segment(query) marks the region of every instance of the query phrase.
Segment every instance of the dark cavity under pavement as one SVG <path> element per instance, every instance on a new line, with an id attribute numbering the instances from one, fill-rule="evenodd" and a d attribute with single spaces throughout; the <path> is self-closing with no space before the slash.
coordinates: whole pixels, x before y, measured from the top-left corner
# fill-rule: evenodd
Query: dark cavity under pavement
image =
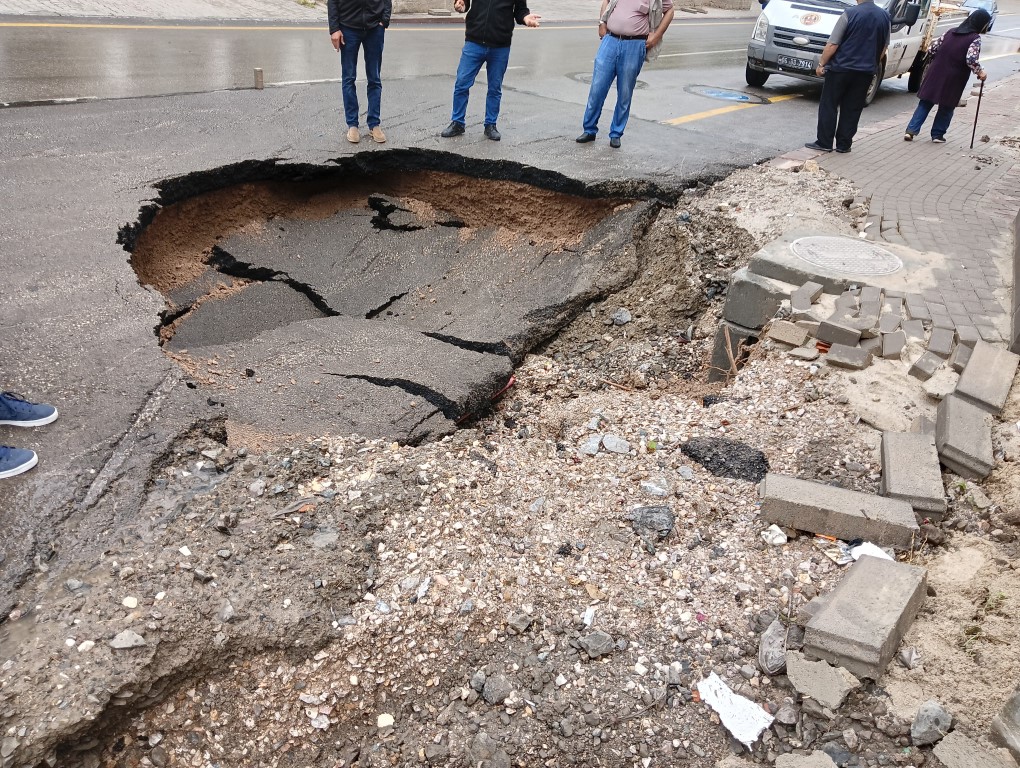
<path id="1" fill-rule="evenodd" d="M 172 179 L 159 185 L 160 197 L 119 233 L 141 283 L 159 290 L 167 302 L 156 331 L 164 351 L 188 373 L 190 386 L 205 389 L 211 402 L 222 404 L 233 427 L 260 435 L 350 433 L 414 443 L 448 434 L 466 419 L 483 412 L 510 381 L 513 369 L 532 348 L 552 337 L 589 304 L 622 289 L 639 274 L 641 241 L 659 206 L 639 199 L 654 190 L 609 185 L 590 187 L 558 175 L 504 162 L 471 161 L 443 153 L 399 150 L 358 155 L 338 161 L 336 167 L 288 166 L 269 161 L 245 163 Z"/>

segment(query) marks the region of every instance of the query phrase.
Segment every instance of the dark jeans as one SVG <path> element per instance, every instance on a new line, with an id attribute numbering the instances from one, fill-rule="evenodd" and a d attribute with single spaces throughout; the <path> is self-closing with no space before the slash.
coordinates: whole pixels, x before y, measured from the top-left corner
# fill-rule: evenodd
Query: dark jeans
<path id="1" fill-rule="evenodd" d="M 932 139 L 944 137 L 948 130 L 955 111 L 955 106 L 939 105 L 933 124 L 931 132 Z M 934 102 L 920 99 L 906 130 L 913 135 L 919 134 L 922 126 L 935 105 Z"/>
<path id="2" fill-rule="evenodd" d="M 853 138 L 857 131 L 859 120 L 865 105 L 867 92 L 873 78 L 873 73 L 859 72 L 838 72 L 826 71 L 819 107 L 817 130 L 817 142 L 820 146 L 831 149 L 835 140 L 835 149 L 850 150 Z"/>
<path id="3" fill-rule="evenodd" d="M 381 102 L 381 68 L 385 30 L 382 26 L 366 29 L 358 29 L 341 26 L 344 39 L 344 44 L 340 51 L 342 70 L 342 89 L 344 109 L 346 122 L 349 127 L 359 127 L 359 105 L 355 83 L 356 79 L 359 49 L 363 47 L 367 82 L 367 94 L 368 102 L 367 125 L 370 130 L 380 124 Z"/>

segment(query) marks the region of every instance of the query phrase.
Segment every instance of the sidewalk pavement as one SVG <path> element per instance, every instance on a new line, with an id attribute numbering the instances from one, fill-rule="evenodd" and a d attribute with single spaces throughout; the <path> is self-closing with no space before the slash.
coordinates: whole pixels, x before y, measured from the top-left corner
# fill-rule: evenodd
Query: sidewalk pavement
<path id="1" fill-rule="evenodd" d="M 931 116 L 920 135 L 909 143 L 902 140 L 911 111 L 861 129 L 855 138 L 851 154 L 820 154 L 798 149 L 772 161 L 782 168 L 814 158 L 824 170 L 851 180 L 870 201 L 868 222 L 864 234 L 867 239 L 945 255 L 944 267 L 934 270 L 936 286 L 921 286 L 932 319 L 943 318 L 945 326 L 971 325 L 977 327 L 988 342 L 1009 339 L 1014 245 L 1014 225 L 1020 205 L 1020 76 L 1012 76 L 998 83 L 986 83 L 979 114 L 977 136 L 973 150 L 968 149 L 978 100 L 975 94 L 968 97 L 966 107 L 957 110 L 945 145 L 930 142 Z"/>
<path id="2" fill-rule="evenodd" d="M 231 19 L 324 22 L 326 16 L 325 3 L 321 1 L 307 6 L 297 0 L 176 0 L 170 3 L 159 0 L 0 0 L 0 16 L 140 18 L 186 20 L 209 19 Z M 531 0 L 528 7 L 547 21 L 592 21 L 597 17 L 601 0 Z M 677 18 L 749 18 L 758 11 L 741 10 L 701 9 L 702 0 L 685 0 L 679 2 Z M 396 20 L 424 20 L 447 21 L 464 18 L 457 13 L 450 16 L 430 16 L 426 14 L 399 14 Z M 437 0 L 436 7 L 444 7 L 444 1 Z M 700 8 L 701 13 L 690 13 L 692 8 Z"/>

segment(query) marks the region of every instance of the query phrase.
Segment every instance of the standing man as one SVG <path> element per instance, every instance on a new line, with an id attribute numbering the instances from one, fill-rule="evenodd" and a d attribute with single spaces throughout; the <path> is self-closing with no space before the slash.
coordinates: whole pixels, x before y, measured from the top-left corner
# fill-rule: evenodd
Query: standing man
<path id="1" fill-rule="evenodd" d="M 386 137 L 380 126 L 381 100 L 381 68 L 385 29 L 389 26 L 392 10 L 392 0 L 327 0 L 328 21 L 333 48 L 340 52 L 342 71 L 342 91 L 345 117 L 348 128 L 347 137 L 349 142 L 356 144 L 360 142 L 359 109 L 356 86 L 357 68 L 359 49 L 363 47 L 367 82 L 367 97 L 368 101 L 367 124 L 370 136 L 376 143 L 385 143 Z"/>
<path id="2" fill-rule="evenodd" d="M 653 61 L 657 56 L 662 39 L 673 18 L 674 12 L 672 0 L 603 0 L 600 13 L 599 35 L 601 40 L 595 59 L 593 73 L 583 121 L 583 133 L 575 139 L 579 144 L 595 141 L 603 106 L 614 78 L 617 85 L 617 99 L 609 134 L 611 147 L 618 148 L 629 117 L 632 95 L 644 61 Z"/>
<path id="3" fill-rule="evenodd" d="M 819 107 L 816 141 L 806 144 L 807 148 L 831 153 L 835 140 L 835 151 L 842 153 L 849 153 L 861 114 L 866 104 L 867 92 L 889 45 L 891 30 L 891 20 L 889 14 L 871 0 L 857 0 L 858 5 L 844 12 L 838 20 L 821 55 L 816 71 L 817 76 L 825 76 Z"/>
<path id="4" fill-rule="evenodd" d="M 466 13 L 466 38 L 458 68 L 454 89 L 451 123 L 440 135 L 447 138 L 464 134 L 469 92 L 483 63 L 485 64 L 488 83 L 485 112 L 484 135 L 491 140 L 498 141 L 502 138 L 496 126 L 500 107 L 502 82 L 508 65 L 514 23 L 537 29 L 541 17 L 530 12 L 525 0 L 456 0 L 454 7 L 458 13 Z"/>

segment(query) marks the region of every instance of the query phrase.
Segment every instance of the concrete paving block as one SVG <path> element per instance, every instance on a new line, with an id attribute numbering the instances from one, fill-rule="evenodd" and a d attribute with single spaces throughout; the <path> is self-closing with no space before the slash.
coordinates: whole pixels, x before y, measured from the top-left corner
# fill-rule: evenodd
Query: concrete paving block
<path id="1" fill-rule="evenodd" d="M 824 288 L 821 284 L 812 281 L 808 281 L 792 292 L 790 296 L 793 309 L 803 311 L 810 310 L 812 305 L 817 302 L 823 292 Z"/>
<path id="2" fill-rule="evenodd" d="M 954 394 L 943 399 L 938 406 L 936 421 L 936 445 L 941 463 L 966 479 L 978 480 L 988 476 L 994 467 L 991 433 L 991 415 Z"/>
<path id="3" fill-rule="evenodd" d="M 955 333 L 947 328 L 935 327 L 932 332 L 927 347 L 928 352 L 935 354 L 944 359 L 948 358 L 951 354 L 955 338 Z"/>
<path id="4" fill-rule="evenodd" d="M 799 347 L 788 351 L 786 355 L 800 360 L 809 361 L 816 360 L 820 354 L 816 347 L 812 346 L 807 346 L 803 347 Z"/>
<path id="5" fill-rule="evenodd" d="M 882 475 L 880 489 L 881 495 L 907 501 L 919 517 L 941 520 L 947 508 L 940 464 L 934 436 L 930 434 L 883 432 L 881 442 Z"/>
<path id="6" fill-rule="evenodd" d="M 983 341 L 977 341 L 969 359 L 961 375 L 957 390 L 957 395 L 994 415 L 999 414 L 1005 404 L 1020 362 L 1020 356 L 1002 348 L 994 346 Z"/>
<path id="7" fill-rule="evenodd" d="M 767 335 L 770 339 L 796 347 L 804 345 L 808 338 L 808 332 L 791 321 L 779 320 L 773 322 L 770 326 Z"/>
<path id="8" fill-rule="evenodd" d="M 901 327 L 905 333 L 908 340 L 916 340 L 923 341 L 925 338 L 924 326 L 922 321 L 918 320 L 909 320 L 901 323 Z"/>
<path id="9" fill-rule="evenodd" d="M 794 324 L 803 329 L 811 336 L 816 337 L 820 322 L 817 320 L 797 319 Z"/>
<path id="10" fill-rule="evenodd" d="M 949 361 L 950 366 L 958 373 L 962 373 L 966 366 L 972 354 L 972 347 L 959 343 L 954 349 Z"/>
<path id="11" fill-rule="evenodd" d="M 829 365 L 856 370 L 860 370 L 869 366 L 872 361 L 872 352 L 861 348 L 837 343 L 832 345 L 826 356 L 826 361 Z"/>
<path id="12" fill-rule="evenodd" d="M 876 303 L 880 304 L 882 300 L 882 288 L 875 286 L 865 286 L 861 288 L 860 295 L 860 300 L 862 305 L 870 303 Z"/>
<path id="13" fill-rule="evenodd" d="M 777 757 L 775 763 L 775 768 L 836 768 L 836 764 L 829 755 L 821 751 L 814 751 L 807 755 L 787 754 Z"/>
<path id="14" fill-rule="evenodd" d="M 851 312 L 855 312 L 858 308 L 858 296 L 856 291 L 848 289 L 837 296 L 835 302 L 835 306 L 837 310 L 842 310 Z"/>
<path id="15" fill-rule="evenodd" d="M 812 661 L 805 658 L 801 653 L 794 651 L 786 651 L 786 674 L 796 691 L 803 696 L 813 699 L 822 706 L 831 710 L 836 710 L 841 706 L 849 693 L 860 686 L 860 681 L 846 670 L 839 667 L 834 667 L 823 661 Z"/>
<path id="16" fill-rule="evenodd" d="M 968 325 L 957 325 L 956 332 L 958 344 L 971 348 L 981 339 L 976 327 Z"/>
<path id="17" fill-rule="evenodd" d="M 954 730 L 945 736 L 934 748 L 934 754 L 946 768 L 1016 768 L 1015 761 L 1012 766 L 1006 760 L 983 748 L 976 742 L 966 736 L 960 730 Z"/>
<path id="18" fill-rule="evenodd" d="M 891 314 L 899 317 L 901 314 L 903 306 L 903 298 L 890 296 L 890 292 L 886 291 L 882 303 L 882 312 Z"/>
<path id="19" fill-rule="evenodd" d="M 876 496 L 769 472 L 765 477 L 760 514 L 763 520 L 783 526 L 827 535 L 848 541 L 861 538 L 883 546 L 892 546 L 898 549 L 910 549 L 919 539 L 919 529 L 910 503 L 901 500 Z"/>
<path id="20" fill-rule="evenodd" d="M 1016 760 L 1020 761 L 1020 691 L 1018 689 L 1006 703 L 1000 713 L 993 718 L 991 730 L 993 740 L 999 745 L 1008 749 Z"/>
<path id="21" fill-rule="evenodd" d="M 878 680 L 895 654 L 901 640 L 913 622 L 926 594 L 926 569 L 866 555 L 853 564 L 833 591 L 831 599 L 808 623 L 805 629 L 804 652 L 844 668 L 856 676 Z"/>
<path id="22" fill-rule="evenodd" d="M 880 356 L 882 349 L 882 339 L 880 335 L 872 338 L 862 338 L 859 344 L 860 349 L 874 356 Z"/>
<path id="23" fill-rule="evenodd" d="M 769 279 L 750 273 L 747 268 L 742 268 L 733 274 L 730 281 L 723 313 L 724 320 L 747 328 L 760 329 L 775 315 L 788 293 L 783 286 Z"/>
<path id="24" fill-rule="evenodd" d="M 879 320 L 879 331 L 882 333 L 891 333 L 895 331 L 899 328 L 901 321 L 900 315 L 887 312 L 880 315 Z"/>
<path id="25" fill-rule="evenodd" d="M 943 358 L 931 352 L 925 352 L 914 362 L 909 370 L 909 374 L 922 381 L 927 381 L 944 362 Z"/>
<path id="26" fill-rule="evenodd" d="M 830 344 L 843 344 L 851 347 L 857 344 L 861 336 L 860 330 L 849 326 L 845 322 L 845 318 L 841 319 L 837 319 L 834 317 L 820 323 L 817 335 L 818 339 Z"/>
<path id="27" fill-rule="evenodd" d="M 900 359 L 902 351 L 906 343 L 906 336 L 903 330 L 899 330 L 891 333 L 882 334 L 882 341 L 881 354 L 884 359 Z"/>
<path id="28" fill-rule="evenodd" d="M 729 376 L 734 363 L 739 370 L 749 353 L 748 346 L 757 342 L 760 334 L 759 330 L 747 328 L 722 319 L 717 330 L 710 365 L 708 379 L 713 382 L 724 380 Z M 727 338 L 730 343 L 727 349 Z M 733 357 L 733 361 L 730 360 L 730 353 Z"/>

